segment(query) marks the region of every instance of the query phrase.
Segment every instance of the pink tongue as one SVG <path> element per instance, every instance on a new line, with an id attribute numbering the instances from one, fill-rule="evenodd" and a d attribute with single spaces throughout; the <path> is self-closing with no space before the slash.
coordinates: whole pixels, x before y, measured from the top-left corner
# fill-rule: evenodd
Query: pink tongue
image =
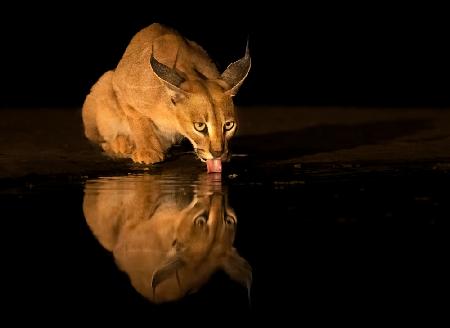
<path id="1" fill-rule="evenodd" d="M 210 173 L 219 173 L 222 171 L 222 167 L 221 160 L 219 159 L 209 159 L 206 161 L 207 167 L 207 172 Z"/>

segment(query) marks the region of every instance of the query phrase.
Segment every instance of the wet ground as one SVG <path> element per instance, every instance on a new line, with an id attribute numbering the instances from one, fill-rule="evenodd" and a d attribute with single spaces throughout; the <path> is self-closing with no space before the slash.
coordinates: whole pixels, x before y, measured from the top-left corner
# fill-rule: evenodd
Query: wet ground
<path id="1" fill-rule="evenodd" d="M 150 323 L 160 315 L 167 320 L 175 313 L 188 313 L 193 317 L 202 317 L 207 313 L 229 318 L 239 314 L 251 319 L 274 317 L 304 323 L 398 323 L 421 320 L 428 325 L 448 312 L 448 234 L 450 211 L 450 111 L 421 109 L 243 108 L 241 112 L 241 129 L 232 146 L 235 155 L 221 175 L 208 175 L 203 164 L 194 159 L 187 144 L 176 147 L 168 161 L 149 168 L 104 157 L 83 138 L 78 110 L 4 110 L 0 112 L 0 205 L 3 227 L 3 296 L 9 307 L 22 310 L 24 317 L 53 320 L 55 311 L 70 320 L 84 320 L 93 315 L 101 320 L 138 320 Z"/>

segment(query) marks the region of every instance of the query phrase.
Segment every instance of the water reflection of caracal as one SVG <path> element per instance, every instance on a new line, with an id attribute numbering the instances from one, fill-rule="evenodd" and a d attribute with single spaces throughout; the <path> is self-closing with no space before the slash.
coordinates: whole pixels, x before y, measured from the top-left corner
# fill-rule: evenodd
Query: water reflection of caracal
<path id="1" fill-rule="evenodd" d="M 158 177 L 148 175 L 103 179 L 87 183 L 85 193 L 83 208 L 88 225 L 101 244 L 114 255 L 118 267 L 129 275 L 132 284 L 137 291 L 152 301 L 159 303 L 178 299 L 189 293 L 197 291 L 215 271 L 222 269 L 234 280 L 250 288 L 252 278 L 251 267 L 237 252 L 233 245 L 236 228 L 236 215 L 228 205 L 227 195 L 221 191 L 220 184 L 209 182 L 210 176 L 201 176 L 196 185 L 176 186 L 165 183 Z"/>

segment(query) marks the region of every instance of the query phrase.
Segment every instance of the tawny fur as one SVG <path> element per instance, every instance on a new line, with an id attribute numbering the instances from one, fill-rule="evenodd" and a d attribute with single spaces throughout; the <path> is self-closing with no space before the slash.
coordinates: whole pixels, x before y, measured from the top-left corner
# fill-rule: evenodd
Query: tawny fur
<path id="1" fill-rule="evenodd" d="M 234 212 L 228 205 L 226 196 L 215 185 L 211 185 L 203 176 L 197 184 L 203 190 L 190 190 L 194 195 L 193 200 L 187 191 L 190 187 L 170 190 L 154 176 L 130 176 L 120 179 L 103 179 L 86 185 L 83 209 L 88 224 L 94 234 L 105 248 L 112 252 L 119 268 L 127 273 L 134 288 L 140 293 L 154 302 L 162 302 L 174 300 L 200 288 L 216 270 L 224 269 L 235 280 L 248 285 L 251 281 L 251 268 L 245 260 L 241 258 L 232 246 L 235 234 L 236 220 Z M 203 215 L 205 219 L 203 225 L 199 225 L 197 218 Z M 176 266 L 169 266 L 176 259 L 180 259 Z M 230 215 L 234 220 L 230 221 Z"/>
<path id="2" fill-rule="evenodd" d="M 216 158 L 226 159 L 228 155 L 228 140 L 233 136 L 238 124 L 232 98 L 245 77 L 235 85 L 231 85 L 221 75 L 204 50 L 195 43 L 184 38 L 175 31 L 159 24 L 153 24 L 134 35 L 116 69 L 106 72 L 92 88 L 84 103 L 82 113 L 86 137 L 93 142 L 100 145 L 109 156 L 129 158 L 136 162 L 149 164 L 162 161 L 170 147 L 185 137 L 190 140 L 200 159 L 205 160 Z M 181 85 L 174 87 L 160 78 L 151 67 L 150 62 L 151 54 L 161 63 L 178 71 L 185 80 Z M 194 128 L 194 122 L 203 122 L 207 125 L 208 134 L 201 133 Z M 228 122 L 235 122 L 232 130 L 224 132 L 224 125 Z"/>

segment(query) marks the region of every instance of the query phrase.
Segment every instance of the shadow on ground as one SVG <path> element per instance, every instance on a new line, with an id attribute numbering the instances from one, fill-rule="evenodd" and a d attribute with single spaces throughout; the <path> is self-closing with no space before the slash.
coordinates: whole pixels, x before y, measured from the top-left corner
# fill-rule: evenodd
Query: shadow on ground
<path id="1" fill-rule="evenodd" d="M 283 160 L 314 154 L 328 152 L 345 149 L 349 149 L 365 145 L 380 145 L 389 141 L 402 137 L 411 136 L 419 132 L 433 128 L 433 124 L 432 120 L 412 119 L 368 123 L 356 125 L 341 125 L 335 124 L 310 127 L 298 130 L 259 135 L 237 137 L 233 144 L 233 151 L 241 153 L 248 153 L 260 159 Z"/>

